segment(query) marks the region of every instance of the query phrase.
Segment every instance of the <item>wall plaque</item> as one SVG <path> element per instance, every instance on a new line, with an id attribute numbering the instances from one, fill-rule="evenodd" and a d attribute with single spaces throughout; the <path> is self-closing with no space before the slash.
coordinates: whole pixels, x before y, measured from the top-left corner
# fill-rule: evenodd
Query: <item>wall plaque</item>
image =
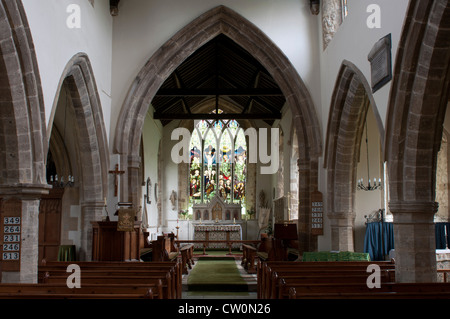
<path id="1" fill-rule="evenodd" d="M 369 54 L 368 59 L 370 63 L 371 69 L 371 78 L 372 92 L 374 93 L 382 87 L 392 79 L 392 74 L 391 39 L 391 35 L 390 33 L 376 42 Z"/>
<path id="2" fill-rule="evenodd" d="M 323 196 L 321 192 L 317 191 L 311 194 L 311 234 L 314 235 L 323 235 L 323 217 L 324 211 L 323 200 Z"/>

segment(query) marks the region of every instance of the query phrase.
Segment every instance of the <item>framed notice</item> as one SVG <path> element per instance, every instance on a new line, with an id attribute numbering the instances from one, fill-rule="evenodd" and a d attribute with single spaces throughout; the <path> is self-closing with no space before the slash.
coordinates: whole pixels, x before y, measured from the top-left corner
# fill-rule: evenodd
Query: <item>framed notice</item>
<path id="1" fill-rule="evenodd" d="M 323 217 L 324 211 L 323 200 L 323 196 L 321 192 L 316 191 L 311 194 L 311 234 L 314 235 L 323 235 Z"/>
<path id="2" fill-rule="evenodd" d="M 0 216 L 0 260 L 2 263 L 2 271 L 20 271 L 21 243 L 22 238 L 21 207 L 19 202 L 12 200 L 10 201 L 4 201 L 1 203 Z"/>

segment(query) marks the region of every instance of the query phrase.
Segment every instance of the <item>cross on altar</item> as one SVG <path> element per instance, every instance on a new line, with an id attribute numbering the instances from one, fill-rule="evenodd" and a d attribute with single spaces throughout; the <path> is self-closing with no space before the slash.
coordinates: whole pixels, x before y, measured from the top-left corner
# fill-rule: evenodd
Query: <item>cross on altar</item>
<path id="1" fill-rule="evenodd" d="M 119 170 L 119 166 L 120 165 L 116 164 L 115 169 L 114 171 L 109 171 L 110 174 L 114 174 L 115 181 L 114 196 L 118 197 L 118 176 L 124 174 L 125 172 L 126 171 L 121 171 Z"/>

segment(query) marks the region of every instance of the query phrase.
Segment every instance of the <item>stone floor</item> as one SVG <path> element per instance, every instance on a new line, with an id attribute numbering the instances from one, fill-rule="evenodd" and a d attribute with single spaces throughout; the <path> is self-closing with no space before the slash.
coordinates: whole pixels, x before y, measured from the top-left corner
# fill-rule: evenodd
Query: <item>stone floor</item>
<path id="1" fill-rule="evenodd" d="M 187 290 L 187 279 L 191 270 L 188 270 L 188 274 L 184 274 L 182 283 L 183 287 L 182 298 L 185 299 L 257 299 L 257 295 L 256 291 L 257 285 L 257 278 L 256 274 L 248 274 L 245 269 L 241 265 L 241 259 L 237 258 L 236 257 L 235 261 L 238 268 L 242 276 L 249 286 L 249 292 L 218 292 L 217 294 L 209 292 L 205 293 L 194 291 L 196 292 L 191 292 Z"/>

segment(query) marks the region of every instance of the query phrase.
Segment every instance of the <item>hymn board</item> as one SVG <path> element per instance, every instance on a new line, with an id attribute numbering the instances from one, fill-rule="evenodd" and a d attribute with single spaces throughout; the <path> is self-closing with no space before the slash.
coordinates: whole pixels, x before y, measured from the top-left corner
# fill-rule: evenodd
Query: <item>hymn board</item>
<path id="1" fill-rule="evenodd" d="M 311 231 L 312 235 L 323 235 L 323 215 L 324 211 L 323 206 L 323 196 L 321 192 L 317 191 L 311 194 Z"/>
<path id="2" fill-rule="evenodd" d="M 18 201 L 10 200 L 1 202 L 0 215 L 0 240 L 2 268 L 3 271 L 20 271 L 21 235 L 21 203 Z"/>

